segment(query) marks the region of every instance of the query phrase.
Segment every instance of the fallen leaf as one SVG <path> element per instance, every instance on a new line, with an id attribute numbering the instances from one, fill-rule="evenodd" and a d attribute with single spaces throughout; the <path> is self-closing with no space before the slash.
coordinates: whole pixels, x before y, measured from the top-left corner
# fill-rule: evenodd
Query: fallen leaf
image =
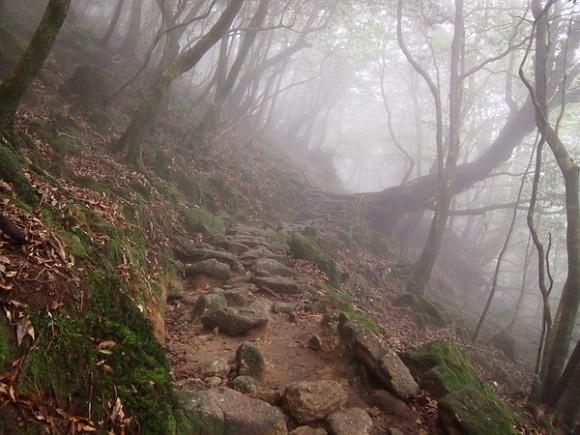
<path id="1" fill-rule="evenodd" d="M 29 316 L 25 316 L 16 323 L 17 342 L 19 346 L 20 345 L 25 336 L 28 335 L 34 340 L 35 338 L 35 333 L 34 328 L 28 317 Z"/>

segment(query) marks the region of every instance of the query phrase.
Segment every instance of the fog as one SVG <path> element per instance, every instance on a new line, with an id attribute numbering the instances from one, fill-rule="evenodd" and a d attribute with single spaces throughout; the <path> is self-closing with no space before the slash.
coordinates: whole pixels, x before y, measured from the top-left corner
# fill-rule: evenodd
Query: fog
<path id="1" fill-rule="evenodd" d="M 477 0 L 463 5 L 463 43 L 458 53 L 454 46 L 457 23 L 454 1 L 404 1 L 397 40 L 397 1 L 367 1 L 305 0 L 268 1 L 265 16 L 259 17 L 260 1 L 245 1 L 226 36 L 173 82 L 171 104 L 179 104 L 192 112 L 192 128 L 202 120 L 210 101 L 221 108 L 220 125 L 209 137 L 236 124 L 273 141 L 281 152 L 291 154 L 328 177 L 330 185 L 339 179 L 344 193 L 379 192 L 437 172 L 448 161 L 450 150 L 457 145 L 457 167 L 476 161 L 509 129 L 508 120 L 523 106 L 530 93 L 517 73 L 533 76 L 532 15 L 528 1 Z M 532 190 L 538 140 L 536 129 L 532 126 L 517 139 L 490 172 L 454 191 L 444 238 L 428 291 L 447 303 L 463 307 L 478 319 L 488 298 L 502 249 L 494 299 L 484 326 L 488 336 L 509 327 L 522 334 L 528 362 L 532 362 L 542 329 L 543 299 L 538 287 L 538 257 L 526 222 Z M 115 78 L 115 88 L 131 82 L 127 92 L 146 92 L 172 60 L 198 42 L 220 16 L 226 2 L 162 0 L 92 1 L 73 1 L 74 16 L 98 35 L 106 35 L 120 3 L 120 13 L 107 44 L 144 64 L 143 72 L 127 71 L 126 77 Z M 578 154 L 578 88 L 579 26 L 576 2 L 558 2 L 552 19 L 548 85 L 549 117 L 572 156 Z M 544 147 L 534 218 L 535 228 L 547 254 L 546 278 L 551 306 L 556 307 L 567 275 L 566 230 L 564 182 L 548 146 Z M 410 214 L 417 218 L 414 232 L 405 235 L 404 223 L 398 224 L 392 236 L 409 249 L 409 262 L 418 258 L 426 242 L 435 204 L 432 200 Z M 244 44 L 253 32 L 255 39 L 241 58 Z M 123 101 L 122 91 L 115 100 Z M 449 98 L 459 91 L 458 99 Z"/>

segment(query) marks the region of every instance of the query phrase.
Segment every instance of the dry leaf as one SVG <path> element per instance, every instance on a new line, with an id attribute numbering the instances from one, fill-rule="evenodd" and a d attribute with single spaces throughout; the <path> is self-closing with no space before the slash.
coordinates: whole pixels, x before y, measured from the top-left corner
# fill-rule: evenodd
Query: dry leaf
<path id="1" fill-rule="evenodd" d="M 28 335 L 34 340 L 35 338 L 35 333 L 34 328 L 27 315 L 21 319 L 20 319 L 16 325 L 17 341 L 18 345 L 20 345 L 25 336 Z"/>

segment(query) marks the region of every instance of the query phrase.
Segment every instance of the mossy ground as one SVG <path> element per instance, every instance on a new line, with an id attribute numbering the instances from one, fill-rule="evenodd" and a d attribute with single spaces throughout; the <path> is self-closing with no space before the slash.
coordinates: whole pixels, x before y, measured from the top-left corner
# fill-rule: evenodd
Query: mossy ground
<path id="1" fill-rule="evenodd" d="M 288 242 L 291 254 L 300 259 L 311 261 L 319 266 L 320 269 L 328 275 L 329 282 L 333 286 L 338 287 L 340 284 L 342 275 L 334 259 L 329 255 L 325 253 L 309 238 L 304 235 L 299 234 L 295 234 Z M 310 232 L 311 236 L 315 236 L 316 234 L 313 229 Z M 310 234 L 307 230 L 304 234 Z"/>

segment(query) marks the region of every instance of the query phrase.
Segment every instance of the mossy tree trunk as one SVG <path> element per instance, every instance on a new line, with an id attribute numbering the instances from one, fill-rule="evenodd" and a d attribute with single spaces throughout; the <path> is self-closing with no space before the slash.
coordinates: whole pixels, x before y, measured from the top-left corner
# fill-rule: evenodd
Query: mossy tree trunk
<path id="1" fill-rule="evenodd" d="M 0 83 L 0 137 L 8 144 L 16 148 L 14 129 L 14 121 L 17 109 L 24 94 L 32 81 L 39 73 L 65 19 L 70 5 L 70 0 L 50 0 L 46 7 L 44 14 L 23 56 L 6 80 Z"/>
<path id="2" fill-rule="evenodd" d="M 143 169 L 142 150 L 142 145 L 146 132 L 158 113 L 173 81 L 183 73 L 193 68 L 210 48 L 227 32 L 233 20 L 236 16 L 245 0 L 231 0 L 211 29 L 192 47 L 178 56 L 168 68 L 164 71 L 151 88 L 141 103 L 125 132 L 110 148 L 113 153 L 118 153 L 127 150 L 127 162 L 133 165 L 138 169 Z"/>
<path id="3" fill-rule="evenodd" d="M 571 358 L 568 362 L 569 367 L 565 369 L 576 318 L 580 304 L 580 222 L 579 179 L 580 169 L 574 161 L 548 118 L 548 77 L 550 73 L 547 69 L 547 65 L 551 65 L 550 52 L 550 34 L 549 21 L 551 17 L 551 8 L 554 3 L 550 2 L 544 7 L 541 0 L 533 0 L 532 6 L 535 22 L 535 39 L 534 68 L 535 82 L 533 86 L 525 77 L 521 66 L 520 76 L 528 88 L 534 102 L 537 129 L 552 151 L 564 180 L 566 217 L 567 275 L 554 320 L 546 339 L 539 382 L 540 392 L 535 391 L 534 398 L 542 403 L 552 407 L 557 404 L 557 415 L 562 419 L 561 423 L 570 426 L 574 423 L 580 411 L 577 389 L 579 377 L 578 358 Z M 569 378 L 567 387 L 562 395 L 562 379 L 566 374 Z M 571 387 L 575 392 L 570 392 Z"/>

